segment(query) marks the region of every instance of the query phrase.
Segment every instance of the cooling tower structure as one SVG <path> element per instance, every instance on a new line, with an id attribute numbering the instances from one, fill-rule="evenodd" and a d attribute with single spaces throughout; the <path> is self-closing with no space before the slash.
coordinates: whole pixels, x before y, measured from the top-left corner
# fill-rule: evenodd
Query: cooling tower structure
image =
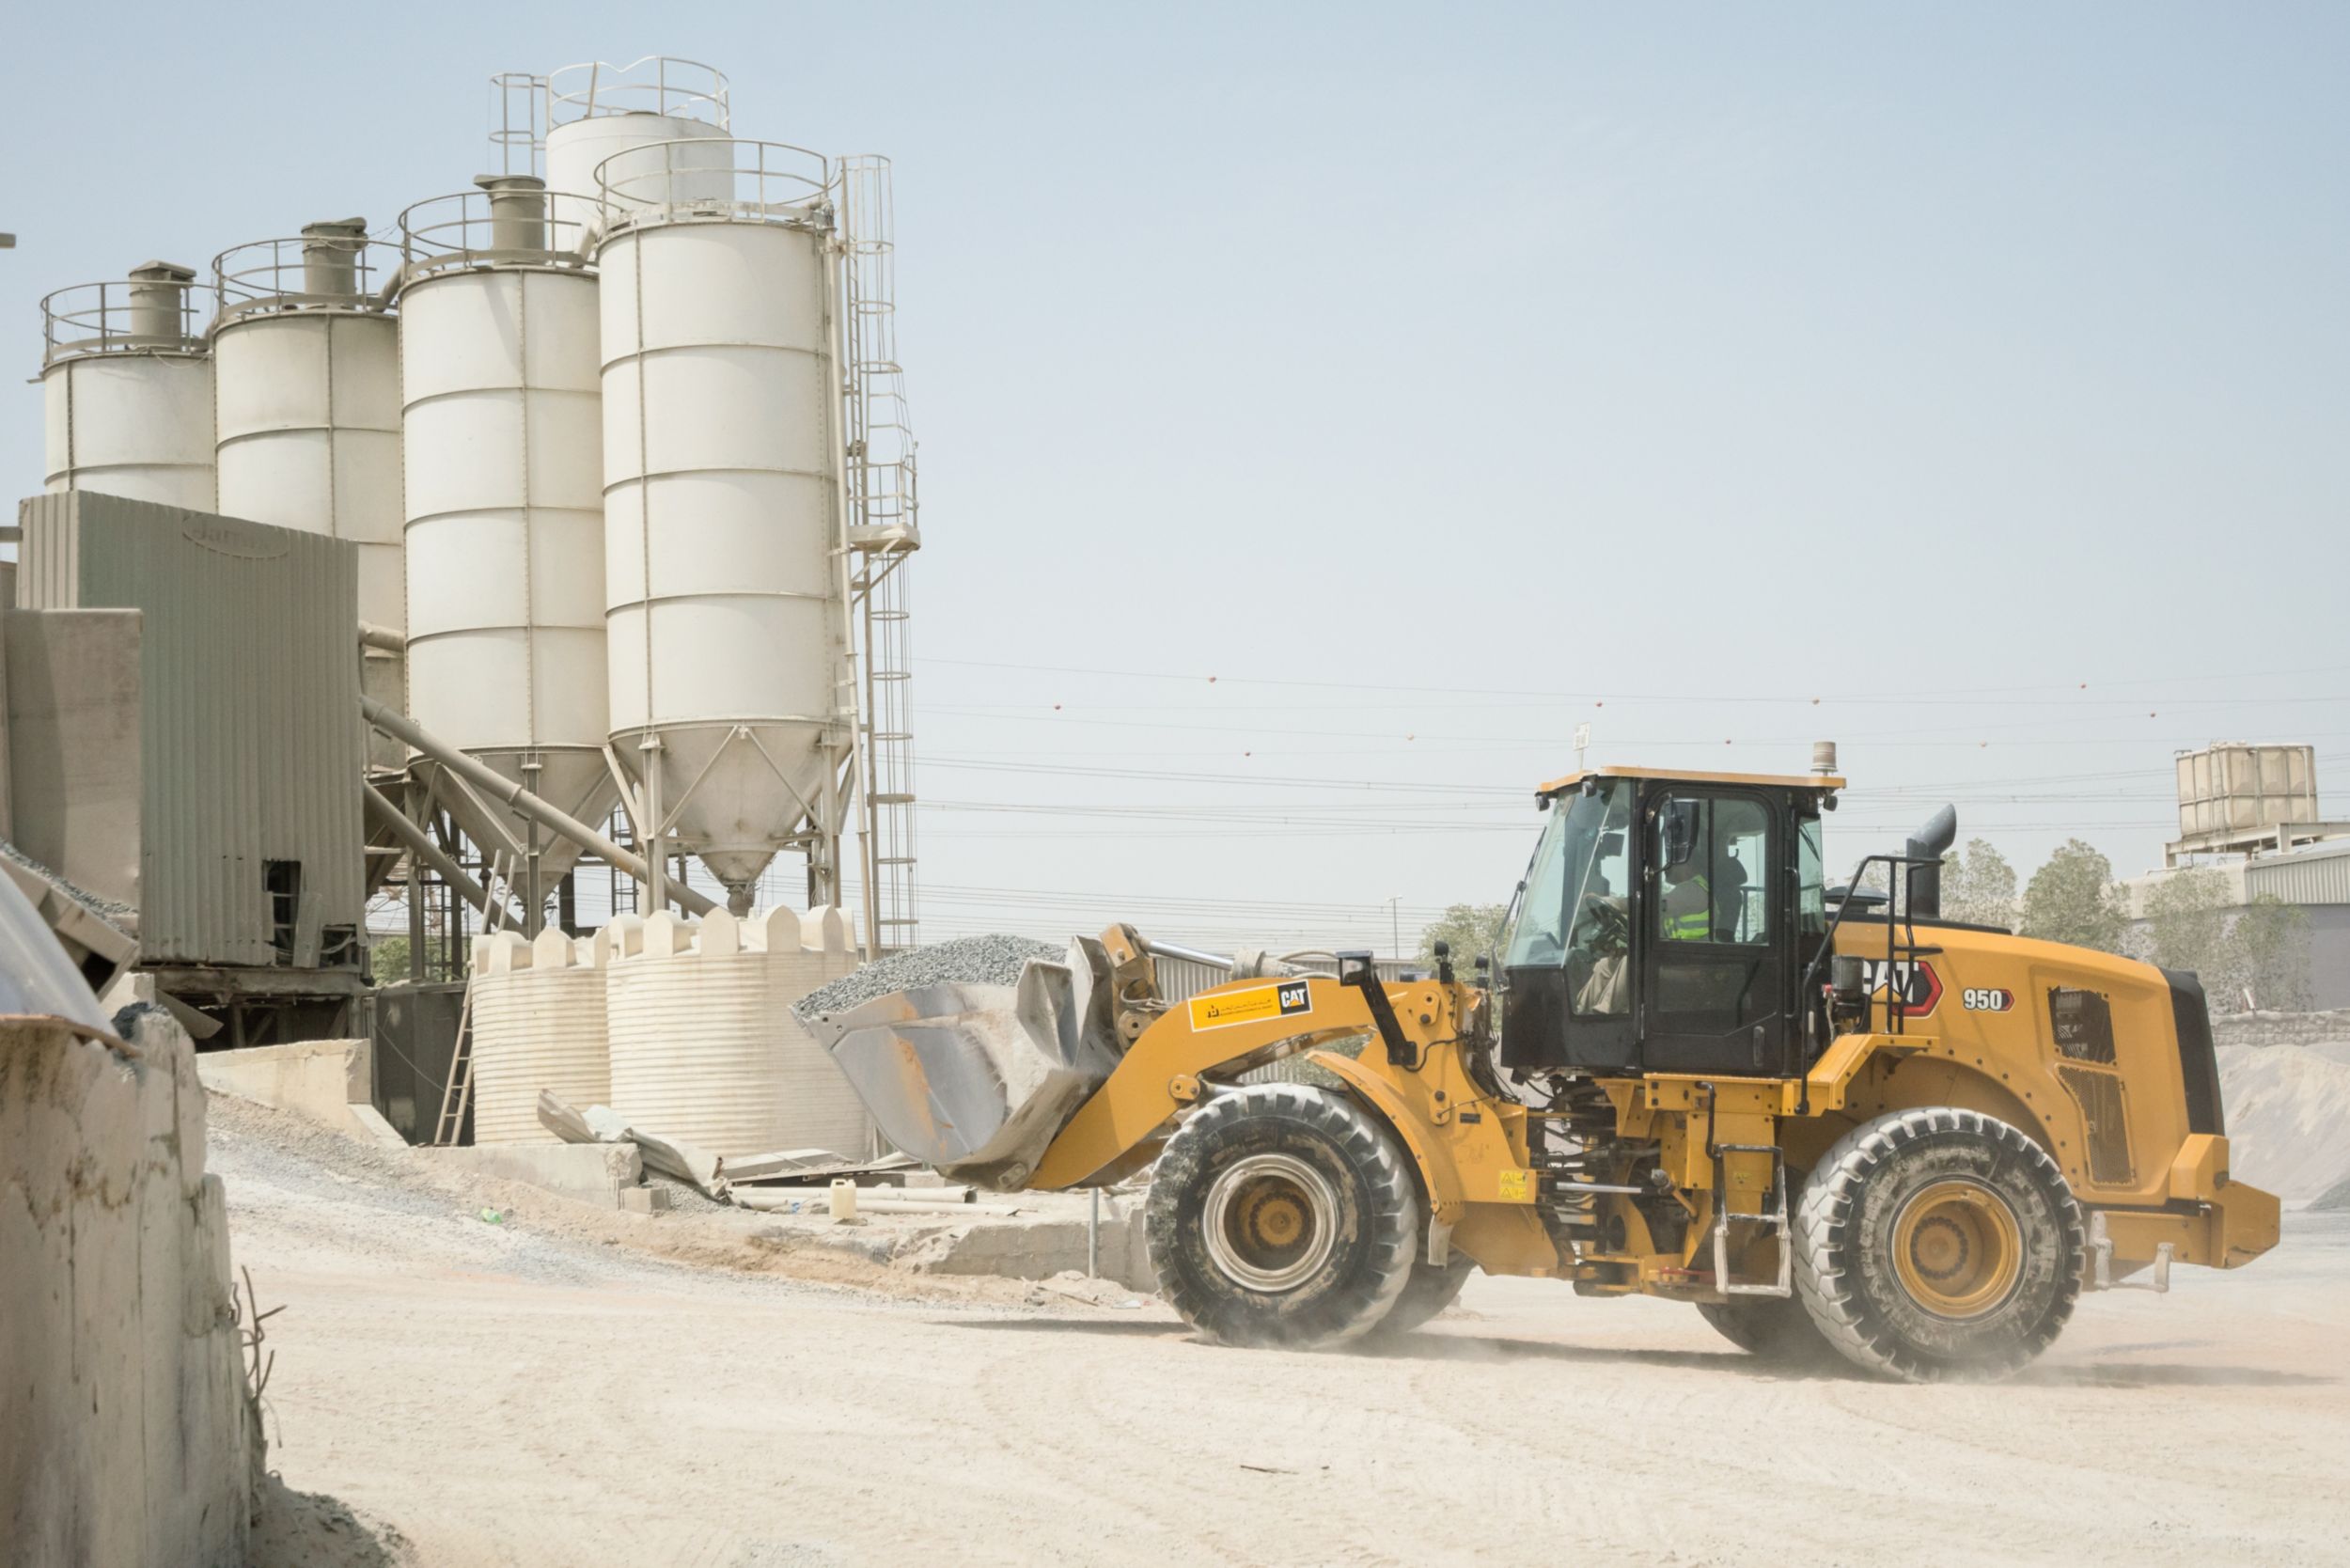
<path id="1" fill-rule="evenodd" d="M 821 906 L 805 915 L 784 908 L 739 918 L 717 910 L 697 922 L 666 913 L 618 918 L 603 934 L 611 1107 L 639 1125 L 730 1159 L 791 1149 L 820 1148 L 854 1157 L 868 1152 L 872 1128 L 861 1102 L 828 1053 L 800 1027 L 789 1009 L 803 996 L 854 968 L 856 961 L 840 910 Z"/>
<path id="2" fill-rule="evenodd" d="M 51 493 L 86 490 L 208 512 L 214 510 L 213 389 L 208 326 L 210 284 L 197 284 L 192 268 L 152 260 L 132 270 L 127 280 L 91 283 L 59 290 L 41 300 L 44 337 L 45 487 Z"/>
<path id="3" fill-rule="evenodd" d="M 297 239 L 264 240 L 225 251 L 213 262 L 220 309 L 212 332 L 216 420 L 217 509 L 221 513 L 349 541 L 358 546 L 358 619 L 397 636 L 404 627 L 399 350 L 389 289 L 398 261 L 396 247 L 368 240 L 363 218 L 309 224 Z M 373 648 L 365 667 L 366 694 L 395 708 L 402 706 L 399 655 Z M 374 766 L 397 769 L 405 760 L 395 746 L 371 754 Z"/>
<path id="4" fill-rule="evenodd" d="M 474 1124 L 476 1144 L 544 1143 L 557 1141 L 537 1117 L 537 1097 L 543 1090 L 576 1107 L 608 1103 L 611 1095 L 601 943 L 550 930 L 528 941 L 511 931 L 476 937 L 471 954 Z"/>
<path id="5" fill-rule="evenodd" d="M 400 361 L 404 494 L 408 713 L 426 729 L 584 823 L 602 823 L 618 795 L 603 753 L 608 726 L 597 288 L 582 224 L 551 215 L 543 182 L 528 176 L 481 176 L 477 190 L 417 203 L 400 215 Z M 504 850 L 532 911 L 579 855 L 578 846 L 468 788 L 441 787 L 434 793 L 481 851 Z M 420 774 L 438 766 L 419 756 Z"/>
<path id="6" fill-rule="evenodd" d="M 636 794 L 631 808 L 644 840 L 697 855 L 729 891 L 729 907 L 746 913 L 760 870 L 787 847 L 807 854 L 810 904 L 840 902 L 839 841 L 857 736 L 848 600 L 833 207 L 827 161 L 802 149 L 763 143 L 698 139 L 633 147 L 598 165 L 597 187 L 607 202 L 597 263 L 601 277 L 607 643 L 612 746 Z M 726 197 L 710 193 L 712 147 L 725 149 Z"/>

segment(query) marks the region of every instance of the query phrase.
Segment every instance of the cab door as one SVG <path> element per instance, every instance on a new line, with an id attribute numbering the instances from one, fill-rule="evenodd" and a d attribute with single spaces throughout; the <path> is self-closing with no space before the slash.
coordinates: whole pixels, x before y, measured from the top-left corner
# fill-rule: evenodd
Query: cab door
<path id="1" fill-rule="evenodd" d="M 1642 1065 L 1649 1071 L 1771 1076 L 1779 1070 L 1792 1024 L 1786 1006 L 1790 898 L 1786 816 L 1780 803 L 1760 792 L 1731 787 L 1677 783 L 1652 787 L 1643 811 L 1644 864 L 1639 913 Z"/>

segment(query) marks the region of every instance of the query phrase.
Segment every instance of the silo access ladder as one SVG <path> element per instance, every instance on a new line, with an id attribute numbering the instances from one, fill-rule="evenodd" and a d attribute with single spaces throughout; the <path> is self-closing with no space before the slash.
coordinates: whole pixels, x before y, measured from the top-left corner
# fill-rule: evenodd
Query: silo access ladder
<path id="1" fill-rule="evenodd" d="M 430 1147 L 452 1147 L 459 1142 L 469 1108 L 473 1081 L 471 1022 L 475 994 L 474 980 L 468 975 L 452 1050 L 450 1068 Z M 483 877 L 485 906 L 483 934 L 494 934 L 505 928 L 513 884 L 513 867 L 506 851 L 494 851 Z"/>

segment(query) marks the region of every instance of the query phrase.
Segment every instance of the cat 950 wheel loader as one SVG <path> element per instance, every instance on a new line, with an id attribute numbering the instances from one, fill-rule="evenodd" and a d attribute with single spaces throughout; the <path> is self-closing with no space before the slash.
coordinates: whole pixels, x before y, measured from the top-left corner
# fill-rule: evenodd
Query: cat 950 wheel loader
<path id="1" fill-rule="evenodd" d="M 1689 1302 L 1741 1348 L 1783 1356 L 1831 1349 L 1873 1372 L 1912 1380 L 2012 1372 L 2056 1339 L 2083 1290 L 2166 1285 L 2173 1264 L 2239 1267 L 2276 1245 L 2280 1209 L 2273 1196 L 2232 1181 L 2207 1007 L 2194 976 L 1939 917 L 1938 859 L 1956 831 L 1950 811 L 1882 865 L 1889 894 L 1829 896 L 1820 826 L 1842 779 L 1608 769 L 1561 777 L 1536 792 L 1550 817 L 1513 904 L 1497 968 L 1383 981 L 1368 954 L 1337 954 L 1336 973 L 1298 973 L 1260 954 L 1220 958 L 1147 942 L 1124 925 L 1073 944 L 1066 963 L 1030 962 L 1016 987 L 933 985 L 807 1019 L 896 1144 L 953 1176 L 1001 1189 L 1103 1186 L 1155 1165 L 1146 1206 L 1149 1249 L 1166 1298 L 1200 1331 L 1232 1344 L 1313 1345 L 1416 1327 L 1449 1302 L 1469 1271 L 1563 1278 L 1585 1295 L 1649 1294 Z M 1210 961 L 1231 979 L 1177 1001 L 1161 994 L 1153 954 Z M 1243 1081 L 1252 1069 L 1307 1052 L 1340 1087 Z"/>

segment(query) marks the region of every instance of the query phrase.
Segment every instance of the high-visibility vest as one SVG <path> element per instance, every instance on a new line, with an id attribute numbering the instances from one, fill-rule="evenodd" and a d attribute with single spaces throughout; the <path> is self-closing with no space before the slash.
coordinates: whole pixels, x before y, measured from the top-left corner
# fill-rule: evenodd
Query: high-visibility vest
<path id="1" fill-rule="evenodd" d="M 1663 938 L 1668 941 L 1710 941 L 1712 937 L 1712 916 L 1709 880 L 1702 873 L 1692 878 L 1684 886 L 1694 886 L 1704 897 L 1704 902 L 1696 909 L 1681 913 L 1666 910 L 1663 919 Z"/>

